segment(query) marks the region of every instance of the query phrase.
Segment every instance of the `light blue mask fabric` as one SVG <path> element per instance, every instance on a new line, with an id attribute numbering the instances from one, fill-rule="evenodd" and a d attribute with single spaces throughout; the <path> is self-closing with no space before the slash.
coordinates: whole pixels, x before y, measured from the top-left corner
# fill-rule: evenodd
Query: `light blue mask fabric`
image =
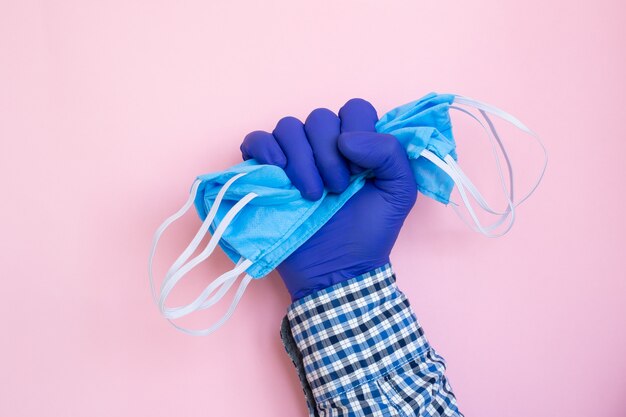
<path id="1" fill-rule="evenodd" d="M 252 159 L 221 172 L 198 176 L 200 184 L 195 202 L 195 206 L 201 219 L 205 219 L 219 192 L 228 180 L 241 173 L 246 174 L 229 187 L 219 208 L 214 222 L 210 228 L 212 232 L 232 207 L 248 193 L 256 193 L 256 197 L 238 214 L 237 218 L 225 232 L 219 245 L 235 263 L 242 257 L 254 261 L 247 273 L 255 278 L 261 278 L 270 272 L 327 222 L 364 184 L 367 172 L 352 177 L 349 187 L 339 195 L 325 192 L 320 200 L 312 202 L 302 198 L 299 191 L 292 185 L 284 171 L 278 167 L 258 164 Z M 451 178 L 429 160 L 419 156 L 426 148 L 441 158 L 450 155 L 456 159 L 455 146 L 449 114 L 449 105 L 455 100 L 453 95 L 439 95 L 432 93 L 419 100 L 397 108 L 384 115 L 376 125 L 377 132 L 395 135 L 407 151 L 419 191 L 425 195 L 447 205 L 454 183 Z"/>
<path id="2" fill-rule="evenodd" d="M 396 137 L 407 151 L 419 192 L 444 204 L 448 204 L 450 195 L 454 185 L 452 178 L 426 158 L 420 157 L 423 150 L 427 149 L 442 159 L 449 155 L 456 160 L 457 158 L 449 111 L 450 107 L 454 100 L 455 95 L 431 93 L 418 100 L 393 109 L 382 116 L 376 126 L 376 130 L 380 133 L 390 134 Z"/>
<path id="3" fill-rule="evenodd" d="M 205 220 L 208 213 L 223 185 L 237 174 L 246 173 L 230 186 L 223 199 L 210 230 L 214 232 L 216 226 L 241 198 L 251 193 L 257 194 L 255 198 L 240 212 L 220 240 L 220 246 L 234 263 L 242 258 L 254 261 L 246 272 L 254 278 L 261 278 L 270 272 L 327 222 L 365 183 L 365 174 L 353 177 L 347 189 L 342 194 L 331 194 L 324 191 L 322 198 L 316 201 L 303 200 L 300 193 L 291 183 L 281 168 L 269 165 L 261 165 L 251 159 L 222 172 L 198 177 L 200 184 L 195 202 L 196 208 L 201 219 Z"/>
<path id="4" fill-rule="evenodd" d="M 171 320 L 213 305 L 219 300 L 242 273 L 246 273 L 229 311 L 218 323 L 202 331 L 180 329 L 191 334 L 207 334 L 215 330 L 229 317 L 251 279 L 264 277 L 316 232 L 342 207 L 344 203 L 363 187 L 369 172 L 353 176 L 349 187 L 341 194 L 324 193 L 321 199 L 314 201 L 304 200 L 281 168 L 248 160 L 224 171 L 199 176 L 194 184 L 190 198 L 185 207 L 168 219 L 156 233 L 151 259 L 156 249 L 156 243 L 164 229 L 194 204 L 203 224 L 195 238 L 168 271 L 158 297 L 153 293 L 164 316 Z M 517 203 L 513 203 L 512 170 L 504 148 L 486 112 L 496 115 L 510 122 L 527 133 L 535 135 L 516 118 L 489 105 L 455 95 L 431 93 L 418 100 L 393 109 L 381 117 L 376 126 L 377 132 L 395 135 L 407 152 L 419 192 L 444 204 L 450 203 L 450 195 L 455 184 L 474 223 L 474 228 L 485 235 L 496 236 L 490 232 L 508 220 L 507 228 L 498 235 L 506 233 L 513 223 L 516 206 L 528 197 L 529 193 Z M 457 156 L 450 115 L 451 108 L 464 112 L 479 122 L 502 151 L 509 170 L 511 189 L 504 187 L 508 208 L 502 212 L 492 209 L 474 186 L 456 164 Z M 171 290 L 184 275 L 209 256 L 217 243 L 237 266 L 218 278 L 193 302 L 187 306 L 171 308 L 165 306 L 165 301 Z M 473 212 L 468 194 L 487 212 L 499 216 L 499 220 L 490 226 L 484 227 Z M 187 261 L 209 229 L 213 237 L 203 252 L 191 260 Z M 487 122 L 489 129 L 471 113 L 452 104 L 456 103 L 478 109 Z M 497 155 L 496 159 L 503 184 L 504 180 Z"/>

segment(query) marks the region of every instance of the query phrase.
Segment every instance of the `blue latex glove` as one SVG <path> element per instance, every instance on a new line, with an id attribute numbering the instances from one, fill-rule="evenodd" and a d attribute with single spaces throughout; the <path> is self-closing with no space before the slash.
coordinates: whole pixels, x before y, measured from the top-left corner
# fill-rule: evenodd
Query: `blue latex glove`
<path id="1" fill-rule="evenodd" d="M 350 175 L 370 168 L 375 176 L 354 196 L 314 235 L 286 259 L 277 269 L 294 300 L 389 263 L 389 256 L 404 221 L 415 202 L 417 194 L 416 184 L 405 152 L 396 138 L 390 135 L 376 133 L 375 126 L 378 119 L 376 111 L 370 103 L 361 99 L 351 99 L 341 109 L 338 116 L 326 108 L 314 110 L 303 123 L 296 118 L 288 117 L 281 119 L 272 133 L 257 131 L 247 134 L 241 146 L 244 160 L 252 158 L 263 164 L 271 164 L 283 168 L 293 184 L 307 200 L 316 200 L 321 197 L 324 188 L 333 193 L 341 193 L 349 184 Z"/>

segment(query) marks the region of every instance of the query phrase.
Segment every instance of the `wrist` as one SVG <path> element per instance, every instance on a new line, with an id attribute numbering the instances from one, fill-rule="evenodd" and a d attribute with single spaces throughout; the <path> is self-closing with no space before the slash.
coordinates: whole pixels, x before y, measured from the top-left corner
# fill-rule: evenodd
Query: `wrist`
<path id="1" fill-rule="evenodd" d="M 314 266 L 301 269 L 301 265 L 295 265 L 289 262 L 283 262 L 277 269 L 291 296 L 292 302 L 294 302 L 317 292 L 360 276 L 381 267 L 386 266 L 389 262 L 389 257 L 385 258 L 360 262 L 337 270 L 325 270 L 323 262 Z"/>

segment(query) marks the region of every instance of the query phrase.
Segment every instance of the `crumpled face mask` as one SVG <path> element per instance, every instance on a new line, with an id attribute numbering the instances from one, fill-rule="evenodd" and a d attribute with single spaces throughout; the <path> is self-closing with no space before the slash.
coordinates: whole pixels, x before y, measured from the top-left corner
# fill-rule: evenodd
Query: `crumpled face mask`
<path id="1" fill-rule="evenodd" d="M 199 176 L 193 184 L 189 199 L 181 209 L 165 221 L 156 231 L 149 261 L 150 282 L 153 296 L 162 314 L 178 329 L 191 335 L 206 335 L 216 330 L 231 316 L 251 280 L 261 278 L 268 274 L 325 224 L 364 184 L 371 172 L 367 171 L 352 177 L 349 187 L 342 194 L 330 194 L 325 191 L 319 201 L 304 200 L 281 168 L 249 160 L 221 172 Z M 419 192 L 444 204 L 450 204 L 463 220 L 475 230 L 489 237 L 501 236 L 510 230 L 515 220 L 515 209 L 534 192 L 542 178 L 547 164 L 547 152 L 535 134 L 514 116 L 492 106 L 457 95 L 431 93 L 418 100 L 393 109 L 381 117 L 376 126 L 378 132 L 394 135 L 407 151 Z M 450 109 L 467 114 L 482 126 L 491 142 L 507 207 L 500 211 L 492 208 L 458 165 L 450 116 Z M 546 156 L 540 174 L 528 193 L 518 200 L 513 199 L 513 172 L 507 153 L 488 114 L 499 117 L 535 138 Z M 153 284 L 152 263 L 160 237 L 168 226 L 187 212 L 194 205 L 203 223 L 190 243 L 168 270 L 157 295 Z M 185 275 L 211 255 L 218 244 L 235 264 L 234 268 L 218 277 L 192 302 L 184 306 L 168 307 L 166 301 L 173 288 Z M 219 302 L 242 274 L 244 276 L 225 315 L 208 328 L 201 330 L 185 329 L 172 321 L 196 311 L 209 308 Z M 486 212 L 496 216 L 495 221 L 487 226 L 481 223 L 471 203 L 470 198 Z M 470 219 L 461 213 L 460 204 L 450 201 L 450 195 L 455 185 Z M 191 258 L 209 230 L 213 236 L 199 254 Z M 508 172 L 509 182 L 507 186 L 500 161 L 498 149 L 502 152 Z M 474 114 L 459 105 L 476 108 L 486 123 Z"/>

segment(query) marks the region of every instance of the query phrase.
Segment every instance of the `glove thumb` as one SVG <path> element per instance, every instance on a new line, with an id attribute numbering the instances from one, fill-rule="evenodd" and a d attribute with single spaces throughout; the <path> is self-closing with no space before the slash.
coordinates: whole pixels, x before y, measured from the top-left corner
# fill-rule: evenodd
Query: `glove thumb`
<path id="1" fill-rule="evenodd" d="M 391 135 L 372 132 L 343 132 L 338 139 L 338 148 L 346 159 L 363 168 L 372 170 L 375 178 L 373 184 L 395 202 L 410 209 L 415 202 L 417 194 L 417 186 L 406 153 L 397 139 Z"/>

